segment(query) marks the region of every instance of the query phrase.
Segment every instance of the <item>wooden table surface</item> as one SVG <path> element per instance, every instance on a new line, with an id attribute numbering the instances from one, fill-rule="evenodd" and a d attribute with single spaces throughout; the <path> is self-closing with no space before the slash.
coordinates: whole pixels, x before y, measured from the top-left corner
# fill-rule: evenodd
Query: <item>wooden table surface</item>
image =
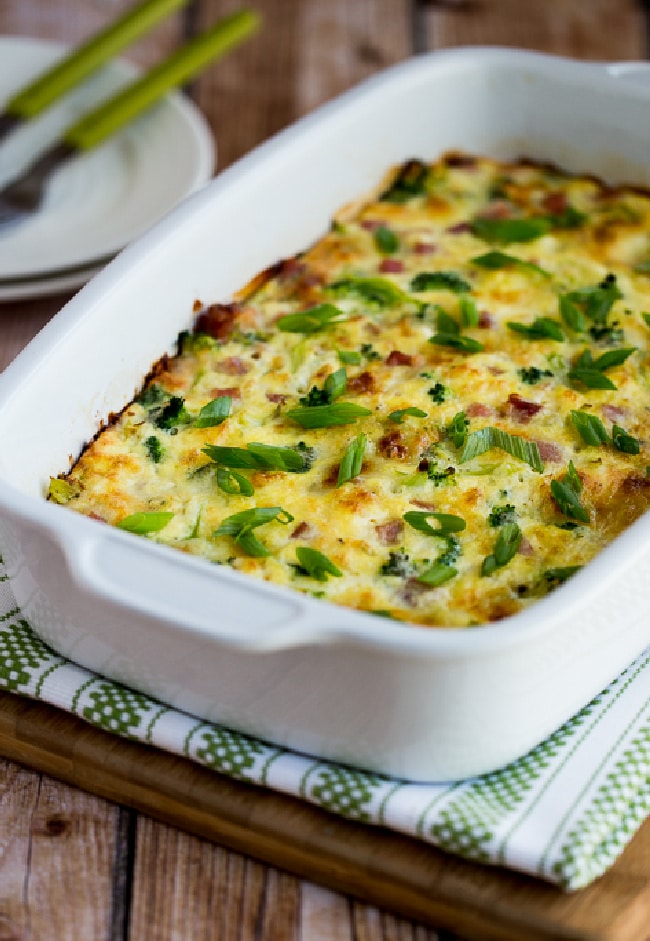
<path id="1" fill-rule="evenodd" d="M 8 761 L 0 761 L 0 941 L 65 941 L 202 939 L 316 941 L 383 939 L 390 941 L 430 941 L 452 937 L 301 880 Z M 463 45 L 509 45 L 596 60 L 646 59 L 650 34 L 649 5 L 641 0 L 547 0 L 538 4 L 521 0 L 250 0 L 263 16 L 263 29 L 247 45 L 211 69 L 187 91 L 208 119 L 218 141 L 220 170 L 299 116 L 376 71 L 420 51 Z M 77 44 L 131 4 L 122 0 L 0 0 L 0 33 L 50 38 Z M 239 4 L 233 0 L 196 0 L 130 49 L 128 56 L 144 67 Z M 69 298 L 63 295 L 0 304 L 0 368 L 4 367 Z"/>

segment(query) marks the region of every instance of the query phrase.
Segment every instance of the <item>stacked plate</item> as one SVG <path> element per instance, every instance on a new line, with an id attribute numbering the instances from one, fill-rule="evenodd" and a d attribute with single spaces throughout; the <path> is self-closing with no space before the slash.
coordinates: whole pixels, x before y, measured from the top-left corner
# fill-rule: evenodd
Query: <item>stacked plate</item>
<path id="1" fill-rule="evenodd" d="M 200 112 L 182 94 L 172 93 L 139 119 L 102 146 L 63 166 L 52 178 L 42 210 L 31 219 L 0 231 L 0 302 L 71 290 L 82 285 L 121 249 L 184 198 L 209 180 L 214 168 L 214 147 L 211 132 Z M 122 60 L 112 62 L 40 116 L 17 129 L 0 144 L 0 187 L 10 181 L 31 159 L 57 140 L 63 130 L 87 111 L 132 79 L 138 70 Z M 62 45 L 25 38 L 0 37 L 0 103 L 67 52 Z"/>

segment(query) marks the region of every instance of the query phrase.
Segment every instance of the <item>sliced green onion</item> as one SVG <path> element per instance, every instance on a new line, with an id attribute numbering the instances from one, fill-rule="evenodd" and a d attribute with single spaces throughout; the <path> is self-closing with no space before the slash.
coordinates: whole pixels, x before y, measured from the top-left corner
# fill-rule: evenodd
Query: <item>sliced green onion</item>
<path id="1" fill-rule="evenodd" d="M 589 349 L 584 349 L 568 374 L 569 378 L 580 382 L 588 388 L 595 389 L 608 389 L 615 390 L 617 386 L 603 373 L 608 369 L 623 364 L 636 348 L 621 348 L 605 352 L 594 361 Z"/>
<path id="2" fill-rule="evenodd" d="M 343 402 L 327 405 L 298 407 L 287 411 L 286 416 L 303 427 L 312 429 L 333 426 L 351 424 L 361 417 L 367 416 L 372 414 L 371 410 L 350 402 Z"/>
<path id="3" fill-rule="evenodd" d="M 538 274 L 548 278 L 550 274 L 539 266 L 533 263 L 498 250 L 494 250 L 471 259 L 471 263 L 488 270 L 508 270 L 514 268 Z"/>
<path id="4" fill-rule="evenodd" d="M 560 314 L 563 320 L 568 327 L 575 332 L 581 333 L 586 331 L 587 327 L 585 318 L 580 308 L 571 298 L 570 294 L 565 294 L 559 296 L 559 306 Z"/>
<path id="5" fill-rule="evenodd" d="M 306 574 L 318 581 L 323 582 L 327 580 L 328 576 L 341 577 L 343 574 L 333 562 L 326 556 L 313 548 L 307 547 L 298 547 L 296 550 L 296 555 L 301 568 L 304 569 Z"/>
<path id="6" fill-rule="evenodd" d="M 429 338 L 428 342 L 437 345 L 448 346 L 464 352 L 473 353 L 483 350 L 483 344 L 472 338 L 456 334 L 437 333 Z"/>
<path id="7" fill-rule="evenodd" d="M 338 350 L 337 353 L 340 362 L 346 365 L 359 365 L 361 362 L 361 353 L 358 351 Z"/>
<path id="8" fill-rule="evenodd" d="M 500 531 L 492 554 L 488 555 L 483 562 L 481 572 L 482 576 L 488 576 L 494 573 L 497 569 L 506 566 L 516 554 L 522 539 L 522 532 L 517 523 L 511 522 L 504 525 Z"/>
<path id="9" fill-rule="evenodd" d="M 598 446 L 609 443 L 609 436 L 603 424 L 600 419 L 593 415 L 584 411 L 572 410 L 571 415 L 574 426 L 587 445 L 594 446 Z"/>
<path id="10" fill-rule="evenodd" d="M 213 533 L 214 537 L 229 535 L 248 554 L 254 557 L 264 557 L 270 555 L 269 550 L 252 534 L 254 529 L 271 522 L 276 521 L 286 525 L 295 518 L 283 508 L 277 507 L 261 507 L 245 510 L 227 517 Z"/>
<path id="11" fill-rule="evenodd" d="M 383 254 L 392 254 L 398 251 L 400 244 L 399 239 L 395 233 L 386 226 L 381 225 L 374 231 L 374 241 L 379 251 Z"/>
<path id="12" fill-rule="evenodd" d="M 628 433 L 620 425 L 614 424 L 612 432 L 612 442 L 615 448 L 622 452 L 630 454 L 638 454 L 640 451 L 640 444 L 639 440 Z"/>
<path id="13" fill-rule="evenodd" d="M 410 290 L 416 292 L 422 292 L 434 290 L 447 290 L 457 293 L 465 293 L 471 291 L 471 285 L 459 275 L 452 271 L 436 271 L 432 272 L 426 271 L 417 274 L 410 282 Z"/>
<path id="14" fill-rule="evenodd" d="M 174 512 L 156 511 L 149 512 L 141 512 L 130 515 L 117 522 L 116 527 L 132 533 L 141 535 L 162 530 L 174 516 Z"/>
<path id="15" fill-rule="evenodd" d="M 53 501 L 59 504 L 63 505 L 69 502 L 77 493 L 77 488 L 64 479 L 51 477 L 48 490 L 48 497 Z"/>
<path id="16" fill-rule="evenodd" d="M 572 462 L 571 461 L 563 480 L 552 480 L 551 485 L 551 493 L 561 513 L 568 518 L 574 519 L 587 524 L 591 521 L 588 511 L 582 505 L 580 501 L 580 494 L 583 488 L 582 482 Z"/>
<path id="17" fill-rule="evenodd" d="M 498 448 L 507 452 L 517 459 L 526 463 L 535 471 L 541 473 L 544 468 L 537 444 L 494 427 L 488 426 L 469 434 L 460 459 L 461 464 L 466 462 L 493 448 Z"/>
<path id="18" fill-rule="evenodd" d="M 345 367 L 341 367 L 327 377 L 324 383 L 324 391 L 329 397 L 330 403 L 345 392 L 347 384 L 347 373 Z"/>
<path id="19" fill-rule="evenodd" d="M 473 220 L 472 225 L 473 234 L 485 241 L 492 243 L 508 244 L 518 242 L 528 242 L 536 239 L 546 234 L 550 227 L 549 221 L 541 217 L 533 217 L 520 219 L 501 219 L 479 218 Z"/>
<path id="20" fill-rule="evenodd" d="M 338 487 L 357 476 L 360 472 L 362 468 L 365 449 L 367 441 L 367 437 L 364 433 L 360 433 L 347 447 L 339 467 L 337 483 Z"/>
<path id="21" fill-rule="evenodd" d="M 466 527 L 466 523 L 464 519 L 456 515 L 426 511 L 409 511 L 403 515 L 403 520 L 413 528 L 420 532 L 438 537 L 445 537 L 452 533 L 463 531 Z M 427 520 L 431 517 L 439 523 L 439 528 L 434 529 Z"/>
<path id="22" fill-rule="evenodd" d="M 406 408 L 395 410 L 388 415 L 388 420 L 396 423 L 401 424 L 404 418 L 408 416 L 418 418 L 424 418 L 428 417 L 426 412 L 416 407 L 406 407 Z"/>
<path id="23" fill-rule="evenodd" d="M 458 302 L 462 325 L 465 327 L 477 327 L 479 324 L 480 316 L 475 299 L 468 294 L 460 295 Z"/>
<path id="24" fill-rule="evenodd" d="M 463 447 L 466 441 L 468 432 L 469 422 L 464 411 L 457 412 L 445 430 L 457 448 Z"/>
<path id="25" fill-rule="evenodd" d="M 318 332 L 335 323 L 347 318 L 345 313 L 332 304 L 325 303 L 299 313 L 289 314 L 279 318 L 277 322 L 278 329 L 284 332 L 309 334 Z"/>
<path id="26" fill-rule="evenodd" d="M 442 563 L 435 563 L 417 577 L 416 581 L 430 587 L 436 587 L 443 584 L 458 574 L 457 569 L 453 566 Z"/>
<path id="27" fill-rule="evenodd" d="M 562 342 L 565 338 L 559 323 L 551 318 L 539 317 L 534 320 L 532 324 L 528 325 L 510 321 L 506 323 L 510 330 L 520 333 L 530 339 L 551 339 Z"/>
<path id="28" fill-rule="evenodd" d="M 254 493 L 254 488 L 248 478 L 231 469 L 219 466 L 216 475 L 217 484 L 222 491 L 231 495 L 252 496 Z"/>
<path id="29" fill-rule="evenodd" d="M 279 470 L 297 473 L 301 473 L 308 469 L 308 464 L 303 454 L 291 447 L 270 446 L 262 443 L 254 442 L 247 444 L 245 448 L 211 445 L 206 445 L 202 450 L 211 460 L 225 467 L 231 468 L 267 470 Z"/>
<path id="30" fill-rule="evenodd" d="M 230 413 L 232 402 L 232 397 L 225 395 L 213 399 L 202 407 L 197 418 L 194 422 L 194 426 L 198 428 L 217 426 L 223 423 Z"/>
<path id="31" fill-rule="evenodd" d="M 405 303 L 413 303 L 412 299 L 396 285 L 387 279 L 378 277 L 348 277 L 337 281 L 328 286 L 327 290 L 336 295 L 352 295 L 374 306 L 385 308 L 399 305 Z"/>

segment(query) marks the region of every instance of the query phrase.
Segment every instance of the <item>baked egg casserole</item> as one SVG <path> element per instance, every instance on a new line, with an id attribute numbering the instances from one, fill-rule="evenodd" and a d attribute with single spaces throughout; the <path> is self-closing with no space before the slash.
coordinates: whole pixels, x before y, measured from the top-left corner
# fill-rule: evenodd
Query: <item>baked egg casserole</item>
<path id="1" fill-rule="evenodd" d="M 492 622 L 516 613 L 564 582 L 647 509 L 650 496 L 648 457 L 650 300 L 650 194 L 527 161 L 510 163 L 450 152 L 431 164 L 414 160 L 392 171 L 375 193 L 340 212 L 327 234 L 305 252 L 258 275 L 231 303 L 196 304 L 193 329 L 179 336 L 177 353 L 158 362 L 135 399 L 94 438 L 69 471 L 50 482 L 49 499 L 111 525 L 251 575 L 346 606 L 422 625 L 464 627 Z"/>

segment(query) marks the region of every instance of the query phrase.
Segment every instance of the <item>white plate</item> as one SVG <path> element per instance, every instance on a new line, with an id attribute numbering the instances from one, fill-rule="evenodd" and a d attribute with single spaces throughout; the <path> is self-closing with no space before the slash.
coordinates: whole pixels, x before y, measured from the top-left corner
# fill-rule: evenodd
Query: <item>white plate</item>
<path id="1" fill-rule="evenodd" d="M 188 195 L 208 180 L 214 169 L 214 146 L 211 132 L 200 112 L 180 94 L 171 94 L 105 144 L 62 167 L 52 179 L 41 213 L 0 237 L 0 300 L 67 289 L 84 283 L 97 268 L 99 262 L 112 256 Z M 9 181 L 20 167 L 58 138 L 62 131 L 85 112 L 137 75 L 135 67 L 121 60 L 109 64 L 37 118 L 22 126 L 0 144 L 0 186 Z M 19 37 L 0 37 L 0 103 L 66 52 L 61 44 Z"/>
<path id="2" fill-rule="evenodd" d="M 108 256 L 89 266 L 74 266 L 70 268 L 62 269 L 55 274 L 47 273 L 39 274 L 26 277 L 0 281 L 0 303 L 4 302 L 24 300 L 52 295 L 72 292 L 76 290 L 88 281 L 103 268 L 113 256 Z"/>

